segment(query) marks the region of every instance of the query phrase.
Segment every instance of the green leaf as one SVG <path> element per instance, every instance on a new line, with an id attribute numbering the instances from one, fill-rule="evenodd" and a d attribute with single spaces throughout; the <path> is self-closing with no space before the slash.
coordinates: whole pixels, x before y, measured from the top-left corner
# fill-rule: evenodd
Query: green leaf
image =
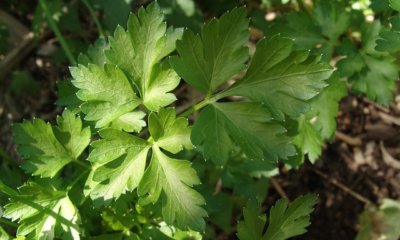
<path id="1" fill-rule="evenodd" d="M 122 115 L 118 118 L 112 122 L 110 127 L 119 130 L 123 130 L 127 132 L 139 132 L 143 129 L 142 128 L 146 126 L 146 122 L 142 119 L 144 118 L 146 114 L 144 112 L 140 111 L 133 111 Z"/>
<path id="2" fill-rule="evenodd" d="M 245 7 L 235 9 L 230 12 L 223 15 L 219 20 L 214 19 L 202 27 L 201 37 L 190 31 L 186 31 L 182 39 L 177 41 L 177 50 L 180 56 L 171 58 L 171 63 L 173 67 L 182 78 L 191 85 L 205 93 L 211 94 L 222 84 L 245 68 L 245 63 L 248 58 L 248 49 L 246 45 L 249 37 L 247 12 Z"/>
<path id="3" fill-rule="evenodd" d="M 347 95 L 346 83 L 340 80 L 338 74 L 333 74 L 331 78 L 327 80 L 328 85 L 319 95 L 312 99 L 311 104 L 311 112 L 307 114 L 309 119 L 312 120 L 314 128 L 319 132 L 321 137 L 324 141 L 326 139 L 330 140 L 334 135 L 336 128 L 336 117 L 338 113 L 339 109 L 339 103 L 342 98 Z M 311 119 L 315 117 L 317 119 Z"/>
<path id="4" fill-rule="evenodd" d="M 181 160 L 172 158 L 163 153 L 157 144 L 154 144 L 152 148 L 152 158 L 150 164 L 143 177 L 138 189 L 139 196 L 141 196 L 140 203 L 144 205 L 157 202 L 161 195 L 163 207 L 162 206 L 162 213 L 165 221 L 169 224 L 173 224 L 182 229 L 191 229 L 197 231 L 204 231 L 205 223 L 203 218 L 207 215 L 206 211 L 200 206 L 206 204 L 202 196 L 190 187 L 194 185 L 201 184 L 194 169 L 190 167 L 191 163 L 189 161 Z"/>
<path id="5" fill-rule="evenodd" d="M 240 240 L 248 240 L 261 239 L 263 234 L 264 227 L 266 223 L 266 216 L 261 213 L 261 207 L 259 201 L 255 200 L 256 199 L 252 199 L 247 202 L 246 206 L 243 211 L 244 220 L 239 222 L 237 226 L 237 235 Z"/>
<path id="6" fill-rule="evenodd" d="M 240 240 L 250 240 L 254 239 L 273 240 L 283 240 L 306 233 L 306 227 L 308 227 L 310 223 L 310 214 L 313 210 L 313 206 L 317 199 L 317 195 L 307 195 L 296 198 L 290 205 L 283 198 L 277 201 L 270 211 L 270 215 L 268 220 L 269 224 L 264 234 L 262 232 L 266 223 L 265 215 L 260 215 L 261 208 L 259 203 L 254 200 L 249 201 L 243 211 L 244 213 L 244 221 L 238 222 L 238 236 Z"/>
<path id="7" fill-rule="evenodd" d="M 302 196 L 297 198 L 289 205 L 286 201 L 282 199 L 277 201 L 275 205 L 270 209 L 269 224 L 267 229 L 262 239 L 265 240 L 283 240 L 306 233 L 306 229 L 310 224 L 310 214 L 313 210 L 313 206 L 316 202 L 318 196 L 309 194 L 309 195 Z"/>
<path id="8" fill-rule="evenodd" d="M 303 115 L 299 119 L 298 133 L 293 139 L 294 144 L 301 149 L 302 154 L 300 157 L 307 154 L 310 161 L 313 163 L 317 160 L 320 155 L 322 151 L 321 147 L 323 142 L 319 133 L 314 127 L 310 121 L 312 121 Z"/>
<path id="9" fill-rule="evenodd" d="M 41 185 L 35 182 L 29 182 L 19 188 L 19 191 L 10 196 L 11 202 L 5 206 L 4 217 L 9 218 L 13 221 L 18 220 L 20 224 L 17 231 L 17 235 L 21 236 L 33 236 L 33 239 L 52 239 L 56 237 L 63 237 L 63 239 L 72 239 L 76 240 L 80 239 L 80 228 L 79 230 L 80 217 L 77 209 L 73 204 L 67 195 L 66 192 L 58 191 L 52 185 L 48 183 Z"/>
<path id="10" fill-rule="evenodd" d="M 109 49 L 110 47 L 106 40 L 104 38 L 100 38 L 96 40 L 96 41 L 92 46 L 92 44 L 89 46 L 86 54 L 81 53 L 78 57 L 78 63 L 82 65 L 87 66 L 91 63 L 96 65 L 100 67 L 102 67 L 107 63 L 107 59 L 105 55 L 105 51 Z"/>
<path id="11" fill-rule="evenodd" d="M 159 114 L 151 113 L 149 117 L 149 129 L 152 137 L 159 147 L 164 149 L 170 152 L 175 154 L 181 151 L 184 147 L 188 149 L 192 147 L 190 139 L 191 128 L 188 125 L 188 120 L 182 117 L 176 117 L 174 109 L 170 108 L 160 109 Z"/>
<path id="12" fill-rule="evenodd" d="M 79 88 L 77 94 L 78 98 L 84 102 L 81 107 L 87 121 L 96 121 L 95 128 L 101 128 L 105 127 L 121 116 L 135 109 L 140 103 L 132 87 L 122 71 L 117 67 L 107 64 L 103 68 L 89 63 L 88 67 L 81 65 L 77 67 L 71 67 L 70 70 L 74 79 L 72 82 L 75 87 Z"/>
<path id="13" fill-rule="evenodd" d="M 19 145 L 17 151 L 25 160 L 22 166 L 24 170 L 35 175 L 39 175 L 43 177 L 53 177 L 66 165 L 71 162 L 78 162 L 78 158 L 89 143 L 90 139 L 90 128 L 86 128 L 82 129 L 82 123 L 80 118 L 70 111 L 66 109 L 61 117 L 57 118 L 58 126 L 54 127 L 40 119 L 35 119 L 31 122 L 26 122 L 14 125 L 13 130 L 15 136 L 14 141 Z"/>
<path id="14" fill-rule="evenodd" d="M 331 40 L 338 40 L 339 36 L 346 32 L 349 26 L 350 22 L 350 15 L 344 4 L 345 1 L 329 0 L 318 0 L 312 16 L 319 27 L 323 36 Z"/>
<path id="15" fill-rule="evenodd" d="M 294 49 L 312 49 L 312 53 L 319 54 L 323 54 L 322 58 L 327 61 L 330 61 L 334 53 L 334 48 L 339 42 L 339 37 L 349 29 L 351 15 L 347 8 L 345 1 L 329 0 L 317 0 L 313 2 L 314 8 L 310 9 L 310 13 L 303 11 L 285 13 L 282 18 L 277 17 L 273 22 L 266 21 L 264 17 L 261 19 L 254 21 L 256 26 L 263 30 L 266 36 L 271 36 L 277 34 L 281 34 L 282 37 L 292 38 L 294 41 Z"/>
<path id="16" fill-rule="evenodd" d="M 380 38 L 376 41 L 376 50 L 378 51 L 387 52 L 391 52 L 391 53 L 400 51 L 400 14 L 396 14 L 398 15 L 392 17 L 390 20 L 391 26 L 391 30 L 386 30 L 382 31 L 379 35 Z M 399 2 L 399 7 L 400 5 L 400 0 Z"/>
<path id="17" fill-rule="evenodd" d="M 109 61 L 121 68 L 126 74 L 132 85 L 136 86 L 144 105 L 150 110 L 157 111 L 161 107 L 168 105 L 176 100 L 175 96 L 169 92 L 176 88 L 179 83 L 179 77 L 169 66 L 165 61 L 159 62 L 175 49 L 175 42 L 181 35 L 183 31 L 169 29 L 167 30 L 165 22 L 163 22 L 164 17 L 157 3 L 152 3 L 146 8 L 141 8 L 136 16 L 132 14 L 129 17 L 126 31 L 121 27 L 117 27 L 114 37 L 110 38 L 110 50 L 106 51 L 106 55 Z"/>
<path id="18" fill-rule="evenodd" d="M 389 0 L 389 4 L 391 8 L 397 11 L 400 11 L 400 0 Z"/>
<path id="19" fill-rule="evenodd" d="M 311 111 L 304 114 L 298 119 L 297 134 L 293 137 L 293 142 L 299 149 L 301 154 L 296 157 L 298 162 L 303 162 L 305 153 L 310 161 L 314 163 L 318 158 L 322 151 L 323 140 L 330 140 L 334 135 L 336 128 L 336 117 L 339 110 L 339 102 L 346 94 L 346 87 L 345 82 L 340 80 L 338 74 L 333 74 L 332 76 L 328 81 L 328 87 L 324 88 L 322 92 L 316 97 L 311 100 Z"/>
<path id="20" fill-rule="evenodd" d="M 138 185 L 144 173 L 147 155 L 149 147 L 146 141 L 133 135 L 112 129 L 104 129 L 99 132 L 101 139 L 96 141 L 91 144 L 93 148 L 89 156 L 88 160 L 94 164 L 92 171 L 89 176 L 86 185 L 90 190 L 90 195 L 92 199 L 99 199 L 106 201 L 115 198 L 119 198 L 124 192 L 134 190 Z"/>
<path id="21" fill-rule="evenodd" d="M 289 137 L 285 135 L 286 129 L 280 125 L 272 121 L 271 115 L 265 110 L 261 104 L 252 102 L 233 102 L 229 103 L 214 103 L 203 110 L 193 129 L 191 138 L 193 143 L 202 149 L 206 160 L 210 159 L 215 163 L 220 165 L 225 163 L 234 147 L 234 143 L 250 158 L 259 160 L 266 159 L 269 161 L 276 162 L 280 159 L 286 159 L 287 157 L 295 154 L 295 148 L 291 145 Z"/>
<path id="22" fill-rule="evenodd" d="M 293 45 L 293 41 L 289 39 L 276 36 L 269 39 L 264 39 L 259 42 L 251 64 L 246 74 L 243 79 L 239 81 L 230 88 L 221 94 L 221 96 L 228 96 L 235 95 L 246 96 L 254 101 L 258 101 L 264 104 L 267 109 L 271 112 L 274 119 L 279 120 L 283 120 L 286 115 L 295 118 L 301 114 L 309 110 L 309 105 L 308 100 L 316 96 L 326 85 L 325 80 L 332 74 L 332 68 L 329 64 L 319 61 L 319 59 L 309 55 L 309 51 L 292 51 Z"/>
<path id="23" fill-rule="evenodd" d="M 397 65 L 393 63 L 395 59 L 386 53 L 378 52 L 375 50 L 377 38 L 381 28 L 381 25 L 379 21 L 375 21 L 370 24 L 366 24 L 362 26 L 362 45 L 361 49 L 348 53 L 348 56 L 337 63 L 337 66 L 342 76 L 346 76 L 351 84 L 353 90 L 360 93 L 364 93 L 372 100 L 380 104 L 387 105 L 389 104 L 393 97 L 393 93 L 396 88 L 396 81 L 398 77 L 398 69 Z"/>

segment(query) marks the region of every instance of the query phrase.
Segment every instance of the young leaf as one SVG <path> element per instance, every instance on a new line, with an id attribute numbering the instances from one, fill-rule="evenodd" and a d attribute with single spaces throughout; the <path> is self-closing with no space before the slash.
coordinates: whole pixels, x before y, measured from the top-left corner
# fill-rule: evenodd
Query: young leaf
<path id="1" fill-rule="evenodd" d="M 389 0 L 389 4 L 391 8 L 397 11 L 400 11 L 400 0 Z"/>
<path id="2" fill-rule="evenodd" d="M 262 239 L 265 240 L 283 240 L 306 233 L 306 229 L 310 224 L 310 214 L 313 210 L 313 205 L 316 203 L 317 197 L 316 195 L 306 195 L 301 197 L 296 198 L 290 205 L 283 199 L 277 201 L 275 205 L 270 209 L 269 224 L 267 229 Z"/>
<path id="3" fill-rule="evenodd" d="M 237 226 L 237 235 L 240 240 L 247 240 L 262 239 L 263 232 L 266 222 L 266 216 L 263 214 L 261 214 L 261 207 L 259 201 L 255 200 L 256 199 L 252 199 L 247 202 L 246 206 L 243 210 L 244 221 L 240 221 Z"/>
<path id="4" fill-rule="evenodd" d="M 321 137 L 324 141 L 326 139 L 330 140 L 333 136 L 335 132 L 336 128 L 336 117 L 339 110 L 339 103 L 342 98 L 347 95 L 346 84 L 344 81 L 340 80 L 338 74 L 333 74 L 331 78 L 327 80 L 328 85 L 319 95 L 312 99 L 311 104 L 311 112 L 307 113 L 308 118 L 312 121 L 312 118 L 316 117 L 315 121 L 313 121 L 314 128 L 319 132 Z"/>
<path id="5" fill-rule="evenodd" d="M 129 18 L 126 31 L 121 27 L 117 27 L 113 38 L 110 39 L 110 50 L 106 51 L 106 55 L 109 61 L 121 68 L 127 75 L 132 85 L 137 87 L 144 105 L 150 110 L 157 111 L 161 107 L 168 105 L 176 100 L 175 96 L 168 91 L 174 90 L 179 83 L 179 78 L 166 62 L 160 63 L 161 60 L 175 49 L 175 41 L 181 37 L 182 31 L 169 29 L 167 30 L 165 21 L 163 22 L 164 17 L 157 3 L 152 3 L 146 9 L 141 8 L 136 16 L 131 14 Z"/>
<path id="6" fill-rule="evenodd" d="M 320 155 L 322 151 L 321 146 L 323 142 L 319 133 L 314 127 L 310 121 L 306 116 L 303 115 L 299 118 L 298 123 L 299 124 L 298 129 L 299 133 L 293 138 L 293 143 L 301 149 L 301 156 L 298 157 L 304 158 L 302 157 L 307 154 L 310 161 L 315 162 Z"/>
<path id="7" fill-rule="evenodd" d="M 205 223 L 203 218 L 207 215 L 206 211 L 200 206 L 206 204 L 202 196 L 190 187 L 194 185 L 201 184 L 194 169 L 190 165 L 192 164 L 188 161 L 175 159 L 169 157 L 161 151 L 158 145 L 154 144 L 152 148 L 152 157 L 150 165 L 146 171 L 139 186 L 138 191 L 139 196 L 141 196 L 140 203 L 144 205 L 157 202 L 163 192 L 161 197 L 163 204 L 162 211 L 164 219 L 168 224 L 173 224 L 182 229 L 191 229 L 197 231 L 204 231 Z"/>
<path id="8" fill-rule="evenodd" d="M 279 159 L 283 159 L 295 154 L 295 150 L 288 137 L 285 135 L 286 129 L 280 125 L 272 121 L 270 114 L 265 110 L 261 104 L 250 102 L 232 102 L 230 103 L 214 103 L 204 109 L 194 126 L 191 138 L 193 143 L 202 148 L 206 159 L 210 159 L 215 163 L 219 165 L 224 164 L 229 156 L 229 152 L 233 150 L 235 143 L 250 159 L 266 159 L 275 163 Z"/>
<path id="9" fill-rule="evenodd" d="M 69 239 L 80 240 L 80 232 L 79 228 L 80 218 L 78 211 L 65 192 L 55 190 L 53 186 L 48 183 L 44 185 L 41 185 L 35 182 L 29 182 L 19 188 L 19 191 L 10 196 L 11 202 L 5 206 L 4 217 L 9 218 L 13 221 L 18 219 L 20 224 L 17 231 L 17 235 L 22 236 L 32 236 L 32 239 L 52 239 L 56 236 L 63 236 L 63 239 Z"/>
<path id="10" fill-rule="evenodd" d="M 391 52 L 391 53 L 400 51 L 400 14 L 396 14 L 398 15 L 392 17 L 390 20 L 391 26 L 391 30 L 385 30 L 380 33 L 379 37 L 380 37 L 376 42 L 376 50 L 379 51 L 386 52 L 384 51 Z M 399 7 L 400 5 L 400 0 L 399 2 Z"/>
<path id="11" fill-rule="evenodd" d="M 110 47 L 106 40 L 104 38 L 100 38 L 96 40 L 96 41 L 93 45 L 91 44 L 88 49 L 86 54 L 80 54 L 78 57 L 78 63 L 82 65 L 87 66 L 90 64 L 94 64 L 100 67 L 102 67 L 107 63 L 107 59 L 105 55 L 105 51 L 109 49 Z"/>
<path id="12" fill-rule="evenodd" d="M 149 117 L 149 129 L 152 137 L 159 147 L 164 149 L 174 154 L 180 152 L 184 147 L 188 149 L 192 147 L 190 140 L 191 129 L 188 125 L 188 120 L 182 117 L 175 117 L 175 110 L 171 108 L 166 109 L 160 109 L 159 114 L 151 113 Z"/>
<path id="13" fill-rule="evenodd" d="M 137 97 L 128 80 L 119 68 L 108 64 L 104 65 L 104 68 L 93 64 L 89 64 L 88 67 L 81 65 L 77 67 L 71 67 L 70 70 L 74 80 L 72 81 L 73 85 L 79 89 L 77 93 L 78 98 L 84 102 L 81 107 L 87 121 L 96 121 L 95 128 L 101 128 L 105 127 L 122 115 L 132 111 L 140 104 L 140 100 Z"/>
<path id="14" fill-rule="evenodd" d="M 82 129 L 82 123 L 80 118 L 70 111 L 66 109 L 61 117 L 57 118 L 58 127 L 54 127 L 40 119 L 35 119 L 31 122 L 26 122 L 14 125 L 13 130 L 15 135 L 14 140 L 18 145 L 17 151 L 25 160 L 22 166 L 23 169 L 30 173 L 44 177 L 53 177 L 66 165 L 71 162 L 79 161 L 78 158 L 89 143 L 90 139 L 90 128 L 86 128 Z"/>
<path id="15" fill-rule="evenodd" d="M 312 3 L 315 6 L 310 14 L 305 11 L 294 12 L 292 11 L 284 14 L 283 18 L 278 18 L 272 22 L 265 21 L 265 17 L 259 20 L 254 22 L 256 26 L 264 30 L 265 35 L 270 35 L 281 34 L 282 37 L 286 37 L 294 39 L 294 49 L 312 49 L 312 54 L 323 54 L 322 58 L 327 61 L 330 61 L 334 52 L 335 44 L 338 43 L 339 37 L 349 29 L 351 15 L 346 8 L 345 1 L 329 0 L 317 0 Z"/>
<path id="16" fill-rule="evenodd" d="M 115 198 L 119 198 L 121 194 L 136 189 L 144 173 L 147 155 L 149 147 L 146 141 L 133 135 L 112 129 L 104 129 L 99 132 L 101 139 L 92 143 L 93 149 L 90 154 L 88 160 L 94 164 L 92 171 L 88 178 L 86 185 L 90 190 L 91 199 L 100 199 L 106 201 Z"/>
<path id="17" fill-rule="evenodd" d="M 139 132 L 143 129 L 142 128 L 146 126 L 146 122 L 142 119 L 144 118 L 146 114 L 144 112 L 140 111 L 133 111 L 122 115 L 118 118 L 112 122 L 110 127 L 114 129 L 121 130 L 128 132 Z"/>
<path id="18" fill-rule="evenodd" d="M 255 101 L 263 103 L 267 109 L 271 112 L 274 119 L 279 120 L 283 120 L 286 115 L 295 118 L 310 109 L 308 101 L 319 93 L 326 85 L 325 81 L 332 73 L 332 67 L 316 58 L 312 56 L 306 51 L 292 51 L 293 41 L 289 39 L 276 36 L 269 39 L 265 39 L 259 42 L 251 64 L 244 78 L 225 91 L 219 96 L 227 96 L 236 95 L 245 96 Z"/>
<path id="19" fill-rule="evenodd" d="M 365 24 L 362 28 L 362 46 L 361 50 L 354 50 L 349 52 L 346 57 L 337 63 L 337 66 L 342 76 L 347 76 L 352 85 L 352 89 L 357 92 L 364 93 L 371 99 L 381 104 L 388 105 L 393 97 L 393 93 L 396 87 L 396 81 L 398 77 L 398 67 L 393 62 L 395 59 L 385 53 L 375 51 L 376 44 L 376 40 L 381 29 L 381 25 L 379 21 L 375 21 L 370 24 Z"/>
<path id="20" fill-rule="evenodd" d="M 254 201 L 249 201 L 247 205 L 244 209 L 244 221 L 238 223 L 238 236 L 240 240 L 250 240 L 254 239 L 271 240 L 283 240 L 306 233 L 306 227 L 309 227 L 310 214 L 313 210 L 313 206 L 317 200 L 317 196 L 313 195 L 306 195 L 296 198 L 289 206 L 285 199 L 281 199 L 277 201 L 270 211 L 270 215 L 268 220 L 269 224 L 265 234 L 261 234 L 265 224 L 265 216 L 260 214 L 260 207 L 258 202 Z"/>
<path id="21" fill-rule="evenodd" d="M 213 19 L 202 28 L 201 36 L 196 35 L 190 31 L 186 31 L 182 39 L 177 41 L 177 49 L 179 56 L 171 58 L 171 63 L 173 67 L 184 80 L 199 90 L 205 93 L 212 94 L 220 85 L 245 68 L 245 63 L 248 58 L 248 49 L 246 46 L 249 36 L 248 25 L 249 20 L 246 17 L 247 12 L 246 8 L 242 7 L 233 10 L 223 15 L 219 20 Z"/>

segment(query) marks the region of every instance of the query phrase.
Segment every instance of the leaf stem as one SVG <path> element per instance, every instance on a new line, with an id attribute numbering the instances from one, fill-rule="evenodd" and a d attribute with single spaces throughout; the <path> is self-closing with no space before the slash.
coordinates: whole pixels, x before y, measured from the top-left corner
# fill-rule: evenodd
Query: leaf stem
<path id="1" fill-rule="evenodd" d="M 87 0 L 82 0 L 83 4 L 85 5 L 89 12 L 98 30 L 100 36 L 104 37 L 106 36 L 101 24 L 98 18 L 95 13 L 94 9 L 93 8 L 89 3 Z"/>
<path id="2" fill-rule="evenodd" d="M 66 189 L 68 190 L 66 191 L 70 191 L 79 181 L 79 180 L 89 172 L 89 169 L 87 169 L 84 171 L 69 184 Z"/>
<path id="3" fill-rule="evenodd" d="M 55 22 L 52 17 L 52 14 L 48 7 L 46 0 L 39 0 L 40 5 L 44 12 L 48 21 L 49 26 L 54 33 L 56 37 L 59 41 L 63 50 L 67 57 L 70 63 L 70 64 L 75 65 L 76 63 L 75 59 L 69 47 L 60 30 Z"/>
<path id="4" fill-rule="evenodd" d="M 83 167 L 88 170 L 89 169 L 91 169 L 91 165 L 88 164 L 77 159 L 76 159 L 71 162 L 73 162 Z"/>
<path id="5" fill-rule="evenodd" d="M 0 218 L 0 223 L 2 223 L 8 225 L 12 227 L 16 227 L 14 228 L 18 227 L 18 224 L 4 218 Z"/>
<path id="6" fill-rule="evenodd" d="M 211 103 L 215 102 L 217 100 L 213 98 L 207 98 L 194 105 L 189 108 L 182 113 L 177 116 L 180 117 L 187 117 L 196 111 L 200 110 Z"/>

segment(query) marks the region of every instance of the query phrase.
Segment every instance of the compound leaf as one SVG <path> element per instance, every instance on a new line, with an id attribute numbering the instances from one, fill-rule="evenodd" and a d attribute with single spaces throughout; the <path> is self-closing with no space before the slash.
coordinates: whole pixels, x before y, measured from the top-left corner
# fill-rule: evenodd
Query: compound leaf
<path id="1" fill-rule="evenodd" d="M 14 140 L 18 145 L 17 151 L 25 160 L 22 166 L 23 169 L 30 173 L 44 177 L 53 177 L 66 165 L 71 162 L 76 161 L 83 151 L 88 145 L 90 140 L 90 128 L 86 128 L 82 129 L 82 123 L 80 118 L 70 111 L 66 109 L 61 117 L 57 118 L 58 127 L 54 127 L 40 119 L 35 119 L 31 122 L 26 122 L 14 125 L 13 130 L 15 135 Z"/>
<path id="2" fill-rule="evenodd" d="M 177 49 L 179 56 L 171 58 L 171 63 L 173 67 L 182 78 L 192 86 L 205 93 L 211 94 L 222 84 L 245 68 L 245 63 L 248 59 L 249 51 L 246 45 L 249 37 L 248 24 L 249 20 L 246 17 L 247 12 L 246 8 L 242 7 L 233 10 L 223 15 L 219 20 L 214 19 L 202 27 L 201 37 L 190 31 L 185 31 L 182 40 L 177 40 Z"/>
<path id="3" fill-rule="evenodd" d="M 152 158 L 150 164 L 145 173 L 139 186 L 138 191 L 139 196 L 141 196 L 140 203 L 144 205 L 157 202 L 161 194 L 162 204 L 162 213 L 165 221 L 169 224 L 173 224 L 182 229 L 191 229 L 197 231 L 203 231 L 205 227 L 205 222 L 203 218 L 207 215 L 206 211 L 200 206 L 206 204 L 202 196 L 190 187 L 201 183 L 195 171 L 191 166 L 191 162 L 184 160 L 174 159 L 163 153 L 157 144 L 154 144 L 152 148 Z"/>
<path id="4" fill-rule="evenodd" d="M 290 138 L 285 135 L 286 129 L 280 125 L 272 121 L 270 114 L 265 110 L 261 104 L 252 102 L 232 102 L 230 103 L 214 103 L 203 110 L 193 129 L 191 138 L 193 143 L 202 148 L 204 154 L 206 159 L 210 159 L 217 164 L 224 164 L 228 158 L 229 152 L 233 150 L 235 143 L 250 159 L 266 159 L 275 163 L 280 159 L 286 159 L 287 157 L 295 154 L 295 150 L 290 142 Z"/>

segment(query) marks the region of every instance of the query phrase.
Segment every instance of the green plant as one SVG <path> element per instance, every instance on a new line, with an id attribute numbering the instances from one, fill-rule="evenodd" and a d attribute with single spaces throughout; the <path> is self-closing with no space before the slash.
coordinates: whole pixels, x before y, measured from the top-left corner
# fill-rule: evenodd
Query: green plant
<path id="1" fill-rule="evenodd" d="M 155 2 L 128 18 L 127 30 L 119 26 L 112 37 L 100 39 L 77 59 L 79 64 L 70 68 L 72 79 L 61 83 L 59 103 L 67 107 L 54 125 L 36 119 L 13 125 L 13 129 L 19 153 L 24 160 L 21 168 L 32 177 L 17 191 L 1 182 L 0 190 L 10 198 L 2 216 L 18 222 L 17 235 L 32 239 L 79 239 L 84 236 L 93 239 L 159 239 L 213 238 L 212 230 L 206 227 L 206 220 L 232 234 L 237 230 L 231 224 L 233 208 L 241 208 L 247 198 L 264 200 L 266 193 L 266 178 L 276 174 L 279 162 L 296 168 L 302 162 L 304 153 L 314 160 L 319 153 L 322 141 L 331 138 L 334 132 L 338 102 L 344 94 L 344 86 L 330 65 L 308 51 L 295 49 L 293 40 L 279 36 L 262 39 L 257 44 L 254 55 L 250 56 L 247 45 L 249 38 L 247 12 L 245 8 L 237 8 L 204 25 L 199 36 L 188 30 L 168 28 L 163 21 L 163 14 Z M 262 234 L 265 222 L 255 205 L 249 204 L 244 212 L 244 221 L 238 225 L 238 237 L 248 240 L 254 230 L 256 236 L 276 240 L 302 234 L 309 223 L 309 216 L 316 198 L 313 194 L 296 199 L 290 206 L 281 199 L 271 210 L 268 229 Z M 179 114 L 170 106 L 178 99 L 172 92 L 180 83 L 180 78 L 204 94 L 204 99 Z M 212 189 L 218 184 L 233 191 L 232 196 Z M 186 117 L 197 111 L 201 113 L 192 126 Z M 226 83 L 233 78 L 240 79 L 231 85 Z M 258 229 L 251 229 L 253 220 Z"/>

